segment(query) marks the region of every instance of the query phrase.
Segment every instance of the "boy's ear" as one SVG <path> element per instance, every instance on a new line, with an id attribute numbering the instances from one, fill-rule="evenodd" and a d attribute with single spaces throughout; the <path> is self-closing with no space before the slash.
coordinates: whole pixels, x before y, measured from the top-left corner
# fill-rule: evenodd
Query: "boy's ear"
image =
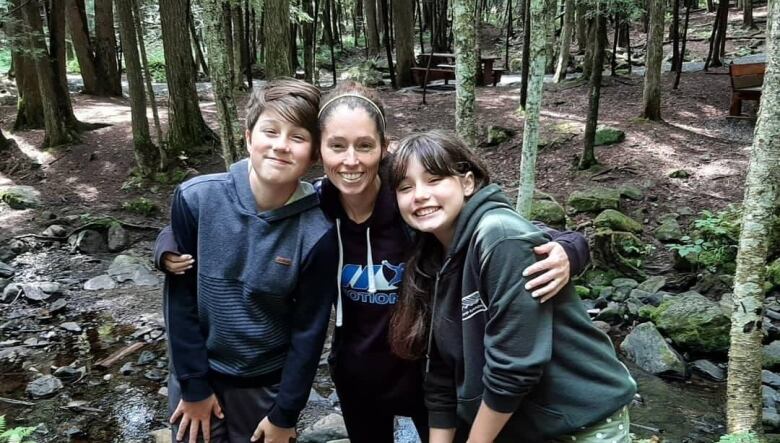
<path id="1" fill-rule="evenodd" d="M 473 172 L 469 171 L 462 177 L 461 182 L 463 189 L 464 195 L 469 198 L 475 191 L 476 184 L 475 183 L 475 178 Z"/>
<path id="2" fill-rule="evenodd" d="M 247 129 L 245 131 L 245 138 L 247 150 L 249 150 L 249 149 L 251 142 L 251 130 Z"/>

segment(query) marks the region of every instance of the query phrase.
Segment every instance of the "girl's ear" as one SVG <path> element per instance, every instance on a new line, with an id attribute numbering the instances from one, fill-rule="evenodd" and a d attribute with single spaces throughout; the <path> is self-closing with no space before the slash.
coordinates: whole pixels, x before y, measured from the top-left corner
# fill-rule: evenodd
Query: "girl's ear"
<path id="1" fill-rule="evenodd" d="M 247 129 L 245 131 L 245 139 L 247 150 L 249 150 L 251 143 L 251 130 Z"/>
<path id="2" fill-rule="evenodd" d="M 475 192 L 475 187 L 476 187 L 474 175 L 472 171 L 468 171 L 461 179 L 461 184 L 463 188 L 464 196 L 469 197 Z"/>

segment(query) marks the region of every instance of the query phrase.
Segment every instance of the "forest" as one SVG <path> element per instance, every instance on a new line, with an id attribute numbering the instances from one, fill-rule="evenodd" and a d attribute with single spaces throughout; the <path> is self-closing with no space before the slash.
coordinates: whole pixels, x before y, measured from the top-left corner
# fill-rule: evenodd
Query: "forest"
<path id="1" fill-rule="evenodd" d="M 350 79 L 374 89 L 382 100 L 391 147 L 407 134 L 436 129 L 454 131 L 485 163 L 522 216 L 586 236 L 591 262 L 571 283 L 595 326 L 607 334 L 639 387 L 630 410 L 632 438 L 639 442 L 780 442 L 780 0 L 0 0 L 0 442 L 170 442 L 167 336 L 162 304 L 165 275 L 151 260 L 158 232 L 169 223 L 172 194 L 180 183 L 198 175 L 221 172 L 248 155 L 244 122 L 249 95 L 272 78 L 292 77 L 317 86 L 324 93 Z M 309 399 L 296 427 L 299 442 L 349 441 L 337 395 L 328 371 L 328 337 Z M 410 418 L 396 417 L 395 442 L 420 441 Z M 321 163 L 306 174 L 309 181 L 324 175 Z"/>

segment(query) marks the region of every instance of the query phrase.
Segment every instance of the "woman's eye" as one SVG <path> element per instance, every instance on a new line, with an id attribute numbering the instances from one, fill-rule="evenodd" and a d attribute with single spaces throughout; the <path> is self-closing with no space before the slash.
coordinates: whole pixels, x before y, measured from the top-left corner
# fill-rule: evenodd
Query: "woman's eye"
<path id="1" fill-rule="evenodd" d="M 364 144 L 359 146 L 359 150 L 364 151 L 370 151 L 373 149 L 373 145 L 369 144 Z"/>
<path id="2" fill-rule="evenodd" d="M 331 149 L 336 150 L 343 150 L 344 148 L 344 146 L 340 144 L 334 144 L 330 146 Z"/>
<path id="3" fill-rule="evenodd" d="M 306 141 L 305 137 L 298 135 L 292 137 L 295 142 L 301 143 Z"/>
<path id="4" fill-rule="evenodd" d="M 276 133 L 276 131 L 272 129 L 267 129 L 263 130 L 263 133 L 267 135 L 275 135 Z"/>

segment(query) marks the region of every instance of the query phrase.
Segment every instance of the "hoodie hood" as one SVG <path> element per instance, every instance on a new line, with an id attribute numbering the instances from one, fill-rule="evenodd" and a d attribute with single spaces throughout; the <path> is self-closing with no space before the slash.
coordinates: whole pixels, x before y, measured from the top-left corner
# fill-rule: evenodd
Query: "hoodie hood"
<path id="1" fill-rule="evenodd" d="M 447 256 L 453 256 L 468 247 L 473 234 L 484 214 L 492 210 L 500 208 L 514 210 L 508 199 L 497 184 L 490 184 L 479 190 L 468 199 L 457 219 L 455 231 L 453 238 L 454 242 L 450 246 Z"/>
<path id="2" fill-rule="evenodd" d="M 257 216 L 269 223 L 275 221 L 285 219 L 317 206 L 320 204 L 319 198 L 313 186 L 306 182 L 300 181 L 296 190 L 285 205 L 269 211 L 258 211 L 254 195 L 252 191 L 249 178 L 250 170 L 249 159 L 244 159 L 231 165 L 228 173 L 234 188 L 230 189 L 231 197 L 235 199 L 243 213 Z"/>

